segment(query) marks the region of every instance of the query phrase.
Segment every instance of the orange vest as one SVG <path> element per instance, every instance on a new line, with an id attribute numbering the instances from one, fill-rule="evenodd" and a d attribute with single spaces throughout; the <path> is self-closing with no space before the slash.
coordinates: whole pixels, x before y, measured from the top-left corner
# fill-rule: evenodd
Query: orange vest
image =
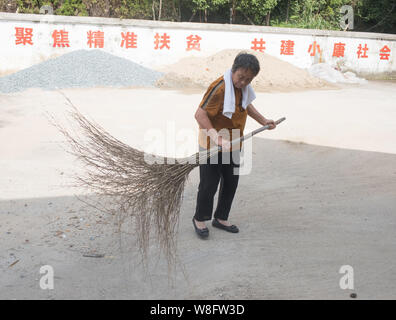
<path id="1" fill-rule="evenodd" d="M 199 106 L 205 110 L 206 110 L 208 117 L 216 131 L 230 141 L 243 136 L 243 133 L 247 117 L 247 110 L 242 108 L 242 90 L 234 87 L 235 95 L 236 107 L 231 119 L 227 118 L 222 114 L 223 110 L 225 87 L 223 76 L 221 76 L 210 85 L 205 94 Z M 216 145 L 205 133 L 205 131 L 200 128 L 199 137 L 199 145 L 204 148 L 207 149 Z M 239 136 L 231 133 L 233 129 L 238 129 Z M 220 130 L 227 128 L 228 134 L 223 134 Z M 238 145 L 234 145 L 233 150 L 239 149 Z M 239 146 L 241 149 L 242 145 L 242 141 Z"/>

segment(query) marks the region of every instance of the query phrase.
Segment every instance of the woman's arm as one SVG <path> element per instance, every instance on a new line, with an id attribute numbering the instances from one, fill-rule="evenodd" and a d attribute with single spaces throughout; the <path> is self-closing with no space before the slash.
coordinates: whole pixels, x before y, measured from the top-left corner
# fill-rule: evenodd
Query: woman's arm
<path id="1" fill-rule="evenodd" d="M 227 140 L 218 135 L 217 131 L 214 128 L 208 116 L 206 111 L 203 108 L 199 107 L 195 114 L 195 118 L 197 121 L 201 129 L 206 129 L 209 136 L 217 145 L 222 146 L 225 151 L 230 149 L 230 142 Z"/>
<path id="2" fill-rule="evenodd" d="M 252 104 L 249 104 L 247 108 L 248 115 L 258 122 L 259 123 L 264 126 L 265 125 L 269 125 L 269 128 L 270 130 L 275 128 L 276 126 L 275 122 L 271 119 L 267 119 L 262 115 L 257 110 Z"/>

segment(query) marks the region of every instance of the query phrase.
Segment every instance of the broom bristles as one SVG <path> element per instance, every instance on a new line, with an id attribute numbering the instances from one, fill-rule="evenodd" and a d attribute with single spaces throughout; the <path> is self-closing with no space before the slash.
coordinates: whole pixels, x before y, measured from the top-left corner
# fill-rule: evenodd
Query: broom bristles
<path id="1" fill-rule="evenodd" d="M 75 156 L 86 165 L 86 176 L 76 176 L 77 185 L 97 194 L 107 196 L 115 206 L 120 229 L 126 219 L 131 219 L 135 226 L 135 232 L 139 251 L 144 265 L 147 265 L 149 243 L 152 235 L 154 235 L 160 252 L 164 252 L 168 265 L 168 271 L 176 264 L 176 236 L 178 228 L 180 210 L 185 183 L 190 172 L 196 167 L 218 153 L 220 149 L 216 147 L 195 154 L 189 157 L 179 159 L 160 157 L 142 152 L 123 143 L 112 136 L 97 124 L 83 116 L 73 104 L 67 96 L 60 92 L 66 99 L 73 109 L 70 114 L 81 131 L 82 137 L 77 133 L 71 134 L 62 126 L 52 119 L 53 123 L 65 137 L 71 147 L 69 152 Z M 146 160 L 147 156 L 158 159 L 159 163 L 150 164 Z M 238 140 L 243 140 L 266 128 L 265 126 Z M 286 118 L 282 118 L 275 123 L 279 123 Z"/>
<path id="2" fill-rule="evenodd" d="M 70 113 L 71 118 L 76 122 L 81 133 L 70 134 L 65 128 L 55 121 L 51 121 L 65 137 L 70 147 L 70 153 L 84 163 L 86 172 L 84 176 L 75 176 L 78 186 L 100 195 L 108 196 L 116 206 L 116 213 L 120 228 L 126 219 L 132 219 L 135 227 L 138 249 L 141 254 L 143 264 L 147 261 L 149 244 L 152 235 L 154 235 L 160 252 L 164 252 L 169 268 L 175 265 L 176 257 L 176 237 L 178 226 L 180 210 L 185 183 L 190 172 L 207 156 L 206 152 L 197 153 L 190 157 L 179 159 L 160 157 L 146 154 L 121 142 L 112 136 L 97 124 L 83 116 L 67 97 L 66 98 L 73 109 Z M 155 157 L 161 164 L 156 163 L 150 164 L 145 160 L 147 156 Z"/>

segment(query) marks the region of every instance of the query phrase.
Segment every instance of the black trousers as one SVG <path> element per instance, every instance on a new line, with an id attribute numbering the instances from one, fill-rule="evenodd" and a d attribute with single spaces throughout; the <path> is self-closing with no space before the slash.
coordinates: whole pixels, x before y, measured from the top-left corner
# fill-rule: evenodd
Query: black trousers
<path id="1" fill-rule="evenodd" d="M 239 177 L 239 172 L 240 150 L 231 152 L 221 152 L 215 157 L 209 160 L 207 164 L 200 164 L 199 168 L 200 172 L 200 181 L 198 189 L 196 208 L 194 218 L 199 221 L 211 220 L 215 195 L 220 181 L 220 187 L 217 206 L 213 217 L 223 220 L 227 220 L 229 215 L 236 190 L 238 185 Z M 200 148 L 200 151 L 205 150 Z"/>

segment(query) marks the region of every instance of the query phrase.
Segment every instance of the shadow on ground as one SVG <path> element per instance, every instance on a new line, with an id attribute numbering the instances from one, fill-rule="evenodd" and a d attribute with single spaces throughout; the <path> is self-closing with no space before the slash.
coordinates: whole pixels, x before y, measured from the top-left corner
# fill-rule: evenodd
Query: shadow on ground
<path id="1" fill-rule="evenodd" d="M 229 220 L 240 228 L 240 234 L 230 234 L 214 228 L 208 223 L 211 235 L 205 242 L 194 234 L 191 218 L 194 212 L 198 180 L 198 168 L 192 172 L 185 190 L 179 227 L 178 250 L 181 265 L 170 284 L 163 259 L 153 260 L 148 274 L 144 275 L 132 243 L 115 232 L 114 221 L 105 214 L 83 203 L 74 197 L 68 197 L 10 200 L 0 202 L 0 247 L 0 299 L 349 299 L 350 293 L 356 292 L 359 299 L 396 299 L 395 209 L 396 205 L 396 155 L 316 146 L 291 142 L 254 138 L 253 170 L 250 175 L 242 176 Z M 39 284 L 41 276 L 39 269 L 44 265 L 53 265 L 55 277 L 54 290 L 41 290 Z M 354 290 L 341 290 L 339 284 L 342 275 L 339 271 L 342 265 L 351 265 L 354 271 Z M 103 258 L 83 257 L 87 253 L 105 254 Z"/>

